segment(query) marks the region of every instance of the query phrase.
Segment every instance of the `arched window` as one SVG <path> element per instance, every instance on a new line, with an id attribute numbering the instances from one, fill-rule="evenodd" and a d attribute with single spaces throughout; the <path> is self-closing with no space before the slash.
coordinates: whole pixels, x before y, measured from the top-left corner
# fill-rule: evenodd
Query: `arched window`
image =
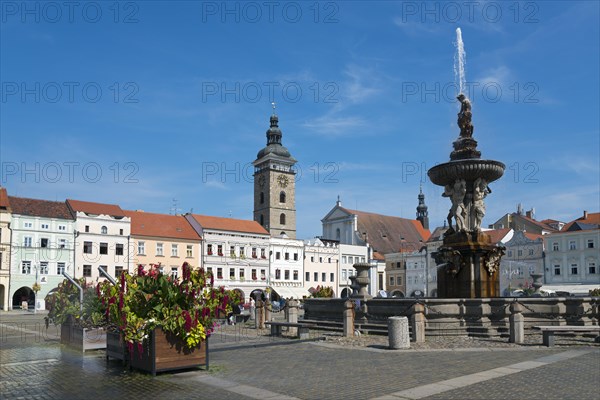
<path id="1" fill-rule="evenodd" d="M 264 226 L 264 218 L 262 214 L 261 214 L 259 219 L 260 221 L 260 225 L 263 226 Z"/>
<path id="2" fill-rule="evenodd" d="M 101 229 L 101 234 L 107 234 L 107 228 L 106 226 L 102 226 Z"/>
<path id="3" fill-rule="evenodd" d="M 260 192 L 260 204 L 264 204 L 264 192 Z"/>
<path id="4" fill-rule="evenodd" d="M 286 217 L 284 213 L 281 213 L 280 216 L 280 225 L 285 225 L 286 223 Z"/>
<path id="5" fill-rule="evenodd" d="M 280 194 L 280 203 L 285 203 L 286 201 L 286 195 L 284 191 L 281 191 Z"/>
<path id="6" fill-rule="evenodd" d="M 336 231 L 336 239 L 339 240 L 341 236 L 341 233 L 339 228 L 337 228 Z"/>

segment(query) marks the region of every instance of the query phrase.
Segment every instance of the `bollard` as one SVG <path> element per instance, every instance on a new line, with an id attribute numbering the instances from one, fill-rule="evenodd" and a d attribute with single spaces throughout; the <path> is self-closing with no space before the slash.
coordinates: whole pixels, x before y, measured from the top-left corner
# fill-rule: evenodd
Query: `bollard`
<path id="1" fill-rule="evenodd" d="M 344 313 L 343 317 L 344 327 L 343 326 L 344 332 L 344 337 L 354 337 L 354 307 L 355 303 L 351 300 L 347 300 L 344 304 Z"/>
<path id="2" fill-rule="evenodd" d="M 415 343 L 421 343 L 425 342 L 425 317 L 424 312 L 425 310 L 423 304 L 416 303 L 413 307 L 413 313 L 411 317 L 413 339 Z"/>
<path id="3" fill-rule="evenodd" d="M 388 329 L 389 349 L 405 349 L 410 348 L 410 342 L 408 318 L 406 317 L 393 316 L 388 318 Z"/>
<path id="4" fill-rule="evenodd" d="M 264 311 L 265 309 L 264 316 L 264 321 L 272 321 L 271 311 L 272 309 L 272 304 L 270 300 L 266 300 L 264 303 Z"/>
<path id="5" fill-rule="evenodd" d="M 287 317 L 287 322 L 292 323 L 297 323 L 298 321 L 298 301 L 294 300 L 288 300 L 287 305 L 286 303 Z M 297 328 L 293 327 L 289 327 L 288 330 L 289 335 L 293 336 L 297 336 Z"/>
<path id="6" fill-rule="evenodd" d="M 264 302 L 260 300 L 259 299 L 256 303 L 256 311 L 255 328 L 258 329 L 263 329 L 265 328 L 264 309 Z"/>
<path id="7" fill-rule="evenodd" d="M 509 342 L 514 343 L 520 344 L 524 343 L 524 317 L 522 313 L 524 307 L 516 302 L 511 304 L 510 308 L 511 314 L 509 317 L 510 328 L 509 326 L 510 335 Z"/>

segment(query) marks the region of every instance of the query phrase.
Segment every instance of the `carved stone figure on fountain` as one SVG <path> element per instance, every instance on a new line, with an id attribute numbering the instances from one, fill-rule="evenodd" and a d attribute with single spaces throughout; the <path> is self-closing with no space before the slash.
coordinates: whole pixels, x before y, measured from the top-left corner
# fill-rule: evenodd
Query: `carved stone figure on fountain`
<path id="1" fill-rule="evenodd" d="M 472 119 L 471 104 L 469 100 L 465 95 L 461 93 L 456 97 L 461 103 L 461 108 L 458 114 L 458 125 L 460 129 L 460 136 L 464 138 L 471 138 L 473 134 L 474 127 L 471 121 Z"/>
<path id="2" fill-rule="evenodd" d="M 464 204 L 464 201 L 467 190 L 466 189 L 466 181 L 463 179 L 459 179 L 454 182 L 454 185 L 446 185 L 445 190 L 442 196 L 450 198 L 452 203 L 447 219 L 450 233 L 465 231 L 465 222 L 466 212 Z M 453 217 L 455 220 L 455 229 L 453 228 L 452 219 Z"/>
<path id="3" fill-rule="evenodd" d="M 481 231 L 481 224 L 486 211 L 484 200 L 488 193 L 492 193 L 484 178 L 479 178 L 474 182 L 473 197 L 473 205 L 471 209 L 472 213 L 471 219 L 473 222 L 473 231 Z"/>
<path id="4" fill-rule="evenodd" d="M 477 149 L 477 141 L 472 138 L 474 130 L 472 119 L 471 102 L 464 94 L 460 93 L 457 97 L 461 104 L 460 112 L 458 113 L 457 124 L 460 129 L 459 137 L 453 144 L 454 150 L 450 156 L 451 160 L 457 160 L 479 158 L 481 154 Z"/>

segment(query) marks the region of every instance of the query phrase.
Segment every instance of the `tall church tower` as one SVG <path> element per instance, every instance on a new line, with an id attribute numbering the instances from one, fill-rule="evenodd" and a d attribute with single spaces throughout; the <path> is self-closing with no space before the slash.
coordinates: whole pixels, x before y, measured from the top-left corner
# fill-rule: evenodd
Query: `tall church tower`
<path id="1" fill-rule="evenodd" d="M 418 199 L 419 203 L 417 207 L 416 219 L 421 222 L 422 225 L 424 229 L 429 229 L 428 211 L 428 207 L 425 204 L 425 196 L 422 191 L 422 187 L 420 187 L 420 192 L 418 196 Z"/>
<path id="2" fill-rule="evenodd" d="M 267 145 L 257 153 L 257 159 L 253 162 L 254 168 L 254 220 L 258 222 L 273 236 L 284 234 L 293 239 L 296 238 L 295 180 L 295 172 L 292 168 L 297 161 L 281 143 L 282 133 L 278 125 L 278 117 L 273 106 L 273 113 L 270 118 L 270 128 L 266 131 Z"/>

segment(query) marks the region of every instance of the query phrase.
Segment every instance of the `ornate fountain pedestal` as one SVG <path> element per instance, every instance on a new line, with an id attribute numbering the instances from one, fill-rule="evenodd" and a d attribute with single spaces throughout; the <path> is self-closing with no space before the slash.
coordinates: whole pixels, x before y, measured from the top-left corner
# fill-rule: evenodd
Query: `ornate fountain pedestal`
<path id="1" fill-rule="evenodd" d="M 446 236 L 444 240 L 444 244 L 434 256 L 439 266 L 437 271 L 438 287 L 438 298 L 469 298 L 500 297 L 499 272 L 498 266 L 503 248 L 491 244 L 489 235 L 481 232 L 468 233 L 460 232 Z"/>
<path id="2" fill-rule="evenodd" d="M 485 210 L 484 198 L 491 192 L 488 184 L 500 178 L 504 174 L 505 165 L 499 161 L 479 159 L 481 154 L 477 149 L 477 142 L 472 138 L 473 128 L 471 121 L 471 106 L 469 100 L 462 94 L 457 97 L 461 103 L 461 109 L 458 115 L 458 125 L 461 131 L 458 139 L 454 143 L 449 162 L 437 165 L 427 172 L 432 183 L 444 187 L 444 197 L 450 198 L 452 205 L 447 218 L 449 227 L 444 236 L 443 245 L 434 255 L 438 268 L 438 298 L 467 298 L 500 297 L 499 280 L 499 267 L 504 248 L 491 243 L 491 238 L 480 229 Z"/>

